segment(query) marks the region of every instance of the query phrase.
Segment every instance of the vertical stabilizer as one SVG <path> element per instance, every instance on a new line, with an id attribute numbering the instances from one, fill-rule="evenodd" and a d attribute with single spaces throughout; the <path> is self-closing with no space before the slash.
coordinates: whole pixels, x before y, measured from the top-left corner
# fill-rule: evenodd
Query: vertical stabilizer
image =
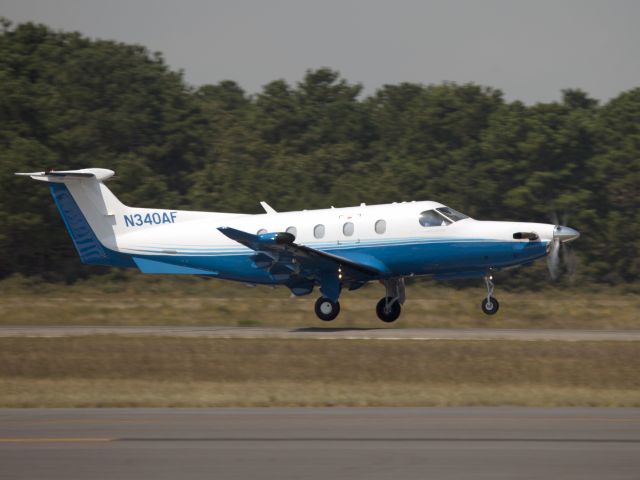
<path id="1" fill-rule="evenodd" d="M 132 262 L 128 256 L 116 252 L 117 248 L 115 231 L 116 215 L 123 212 L 125 207 L 102 182 L 113 175 L 114 171 L 103 169 L 82 169 L 82 170 L 22 173 L 17 174 L 48 182 L 51 193 L 78 253 L 83 263 L 106 265 L 133 266 Z"/>

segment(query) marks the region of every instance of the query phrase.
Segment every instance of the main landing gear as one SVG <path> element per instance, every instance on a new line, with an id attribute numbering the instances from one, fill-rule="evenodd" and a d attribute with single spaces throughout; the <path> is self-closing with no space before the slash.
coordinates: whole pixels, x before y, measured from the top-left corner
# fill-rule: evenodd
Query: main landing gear
<path id="1" fill-rule="evenodd" d="M 315 304 L 315 313 L 321 320 L 325 321 L 329 321 L 333 320 L 337 317 L 340 312 L 340 305 L 339 301 L 333 301 L 328 298 L 324 297 L 319 297 Z"/>
<path id="2" fill-rule="evenodd" d="M 386 323 L 392 323 L 401 315 L 401 306 L 406 300 L 404 278 L 393 278 L 384 280 L 382 282 L 385 286 L 386 291 L 385 296 L 377 303 L 376 312 L 379 319 Z"/>
<path id="3" fill-rule="evenodd" d="M 397 300 L 392 297 L 384 297 L 377 303 L 376 308 L 376 312 L 379 319 L 386 323 L 391 323 L 395 321 L 401 314 L 401 305 Z"/>
<path id="4" fill-rule="evenodd" d="M 492 281 L 492 276 L 488 275 L 484 277 L 484 278 L 487 289 L 487 296 L 482 302 L 481 307 L 483 312 L 488 315 L 492 315 L 498 312 L 499 306 L 499 302 L 493 297 L 494 285 Z"/>
<path id="5" fill-rule="evenodd" d="M 376 312 L 379 319 L 386 323 L 391 323 L 398 319 L 401 313 L 402 305 L 405 301 L 405 286 L 403 278 L 393 278 L 384 280 L 382 282 L 386 289 L 385 296 L 376 304 Z M 315 302 L 315 313 L 322 321 L 330 321 L 335 319 L 340 312 L 340 303 L 336 300 L 334 301 L 324 295 Z"/>

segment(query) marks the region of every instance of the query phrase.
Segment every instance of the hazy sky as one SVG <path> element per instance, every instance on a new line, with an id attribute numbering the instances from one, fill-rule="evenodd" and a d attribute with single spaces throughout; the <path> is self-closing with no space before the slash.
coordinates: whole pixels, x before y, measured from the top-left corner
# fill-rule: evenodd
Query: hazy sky
<path id="1" fill-rule="evenodd" d="M 529 103 L 559 99 L 563 88 L 582 88 L 597 99 L 606 100 L 629 88 L 640 86 L 640 1 L 636 0 L 453 0 L 445 1 L 415 0 L 371 1 L 359 0 L 61 0 L 0 0 L 0 14 L 15 22 L 38 21 L 59 29 L 80 31 L 87 36 L 143 44 L 153 51 L 161 51 L 171 68 L 182 69 L 188 82 L 197 85 L 233 78 L 249 93 L 258 92 L 265 83 L 280 78 L 293 82 L 299 81 L 307 69 L 326 66 L 339 70 L 348 81 L 363 83 L 366 94 L 387 83 L 411 82 L 434 83 L 444 81 L 473 82 L 502 89 L 507 100 L 519 99 Z"/>

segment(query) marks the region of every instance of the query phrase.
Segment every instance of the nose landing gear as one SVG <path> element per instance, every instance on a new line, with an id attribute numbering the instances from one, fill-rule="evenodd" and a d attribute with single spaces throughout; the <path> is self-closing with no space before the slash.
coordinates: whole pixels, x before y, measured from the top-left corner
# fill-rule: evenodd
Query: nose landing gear
<path id="1" fill-rule="evenodd" d="M 482 302 L 481 307 L 483 312 L 488 315 L 492 315 L 498 312 L 499 306 L 499 302 L 493 297 L 494 285 L 492 281 L 492 276 L 488 275 L 484 277 L 484 278 L 487 289 L 487 296 Z"/>

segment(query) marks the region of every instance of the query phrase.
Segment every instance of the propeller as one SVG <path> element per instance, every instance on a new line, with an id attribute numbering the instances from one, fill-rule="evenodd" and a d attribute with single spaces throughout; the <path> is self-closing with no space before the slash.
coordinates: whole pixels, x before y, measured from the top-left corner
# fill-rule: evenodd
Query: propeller
<path id="1" fill-rule="evenodd" d="M 559 252 L 561 247 L 561 243 L 558 239 L 554 238 L 551 245 L 551 249 L 547 257 L 547 264 L 551 278 L 555 280 L 559 277 Z"/>
<path id="2" fill-rule="evenodd" d="M 570 250 L 567 243 L 576 239 L 580 236 L 579 232 L 571 228 L 564 226 L 568 221 L 567 213 L 563 215 L 563 226 L 559 222 L 557 214 L 554 211 L 551 216 L 551 220 L 555 226 L 550 251 L 547 260 L 547 265 L 552 279 L 555 280 L 559 277 L 560 271 L 560 261 L 562 261 L 569 276 L 572 277 L 574 276 L 577 264 L 575 255 Z M 562 255 L 559 254 L 562 249 Z"/>

